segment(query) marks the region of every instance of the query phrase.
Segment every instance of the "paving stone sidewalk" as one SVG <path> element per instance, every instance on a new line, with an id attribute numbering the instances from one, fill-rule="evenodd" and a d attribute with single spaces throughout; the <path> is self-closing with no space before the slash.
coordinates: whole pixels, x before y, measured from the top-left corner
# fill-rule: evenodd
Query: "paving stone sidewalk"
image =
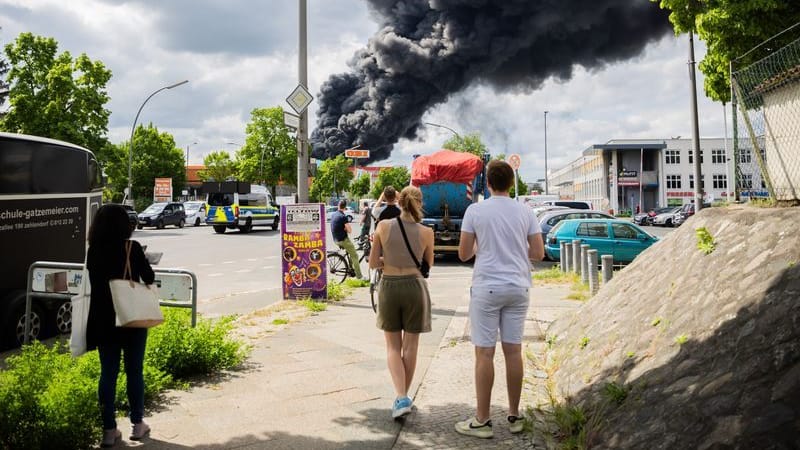
<path id="1" fill-rule="evenodd" d="M 509 432 L 506 419 L 508 401 L 502 352 L 498 344 L 495 356 L 495 380 L 492 396 L 491 415 L 493 422 L 494 439 L 481 439 L 460 435 L 454 429 L 455 422 L 473 416 L 475 409 L 474 376 L 474 348 L 470 342 L 467 305 L 459 308 L 444 335 L 439 350 L 431 363 L 415 397 L 415 411 L 406 420 L 393 448 L 397 450 L 417 449 L 528 448 L 544 448 L 542 444 L 531 440 L 525 433 L 513 435 Z M 570 288 L 563 286 L 545 286 L 531 288 L 531 304 L 525 326 L 523 355 L 528 350 L 540 355 L 544 348 L 545 330 L 554 319 L 575 310 L 581 303 L 565 300 Z M 523 390 L 521 409 L 534 400 L 535 392 L 544 381 L 526 364 L 525 384 Z"/>

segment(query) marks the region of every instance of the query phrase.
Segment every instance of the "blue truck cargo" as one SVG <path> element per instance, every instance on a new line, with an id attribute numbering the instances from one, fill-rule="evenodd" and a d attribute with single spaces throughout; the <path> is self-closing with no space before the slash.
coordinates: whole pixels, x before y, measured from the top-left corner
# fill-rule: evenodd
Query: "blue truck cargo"
<path id="1" fill-rule="evenodd" d="M 415 183 L 412 165 L 412 184 L 418 185 L 422 193 L 423 199 L 423 225 L 433 228 L 434 234 L 434 253 L 452 253 L 458 251 L 462 219 L 468 207 L 473 203 L 478 201 L 480 196 L 488 197 L 490 192 L 486 189 L 485 168 L 490 156 L 486 153 L 481 160 L 480 169 L 469 182 L 435 181 L 438 175 L 434 173 L 432 179 L 427 179 L 428 184 Z"/>

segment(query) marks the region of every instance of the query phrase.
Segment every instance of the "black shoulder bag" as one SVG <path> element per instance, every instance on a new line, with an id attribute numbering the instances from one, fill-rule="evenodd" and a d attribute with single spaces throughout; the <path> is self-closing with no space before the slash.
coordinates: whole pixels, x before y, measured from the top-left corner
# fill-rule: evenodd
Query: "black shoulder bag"
<path id="1" fill-rule="evenodd" d="M 401 218 L 397 216 L 397 220 L 404 240 L 408 250 L 415 264 L 420 272 L 424 278 L 429 278 L 430 266 L 427 261 L 423 259 L 421 265 L 413 251 L 408 240 Z"/>

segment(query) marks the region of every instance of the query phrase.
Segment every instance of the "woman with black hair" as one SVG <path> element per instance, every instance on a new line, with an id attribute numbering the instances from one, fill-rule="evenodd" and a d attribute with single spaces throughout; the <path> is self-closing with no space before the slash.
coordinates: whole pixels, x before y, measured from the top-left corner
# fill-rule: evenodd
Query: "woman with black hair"
<path id="1" fill-rule="evenodd" d="M 147 328 L 125 328 L 116 326 L 116 316 L 109 285 L 110 279 L 123 279 L 127 258 L 126 244 L 131 235 L 127 211 L 119 205 L 109 205 L 100 207 L 89 230 L 89 245 L 87 263 L 91 288 L 90 308 L 87 325 L 87 346 L 89 350 L 98 349 L 101 367 L 98 389 L 104 432 L 101 446 L 106 447 L 114 446 L 123 434 L 117 429 L 115 404 L 116 382 L 120 367 L 120 357 L 124 356 L 124 366 L 127 379 L 127 394 L 130 407 L 130 418 L 133 429 L 129 439 L 140 440 L 149 433 L 150 427 L 143 422 L 144 398 L 143 364 L 147 337 Z M 154 273 L 138 241 L 131 241 L 130 253 L 131 279 L 149 284 L 154 283 Z"/>

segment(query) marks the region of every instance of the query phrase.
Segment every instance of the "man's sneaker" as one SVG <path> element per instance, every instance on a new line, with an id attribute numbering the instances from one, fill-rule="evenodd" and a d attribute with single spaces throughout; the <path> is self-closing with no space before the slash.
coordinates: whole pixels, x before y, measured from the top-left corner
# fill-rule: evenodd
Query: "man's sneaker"
<path id="1" fill-rule="evenodd" d="M 412 401 L 408 396 L 404 397 L 397 398 L 394 402 L 392 410 L 392 417 L 396 419 L 408 414 L 412 412 Z"/>
<path id="2" fill-rule="evenodd" d="M 141 423 L 136 423 L 132 425 L 132 432 L 130 436 L 130 440 L 141 440 L 150 433 L 150 427 L 144 422 L 139 422 Z"/>
<path id="3" fill-rule="evenodd" d="M 517 416 L 510 415 L 506 418 L 509 424 L 509 428 L 510 432 L 514 434 L 522 432 L 524 428 L 524 418 Z"/>
<path id="4" fill-rule="evenodd" d="M 112 429 L 104 430 L 103 434 L 103 438 L 101 442 L 101 447 L 105 448 L 112 447 L 122 438 L 122 434 L 120 430 L 116 428 Z"/>
<path id="5" fill-rule="evenodd" d="M 489 418 L 483 423 L 478 422 L 476 418 L 472 418 L 455 424 L 455 430 L 460 434 L 482 438 L 493 438 L 492 422 Z"/>

